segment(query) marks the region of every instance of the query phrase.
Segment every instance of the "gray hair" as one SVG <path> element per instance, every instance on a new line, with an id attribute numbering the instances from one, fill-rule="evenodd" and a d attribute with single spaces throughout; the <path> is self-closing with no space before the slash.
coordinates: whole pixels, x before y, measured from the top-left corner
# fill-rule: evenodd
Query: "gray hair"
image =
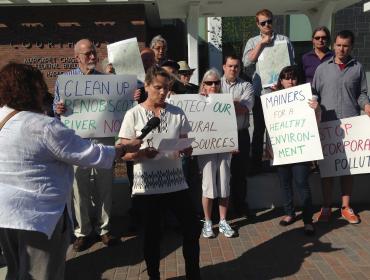
<path id="1" fill-rule="evenodd" d="M 150 48 L 153 49 L 157 42 L 161 42 L 165 45 L 163 46 L 167 46 L 167 41 L 160 35 L 156 35 L 158 36 L 153 37 L 150 43 Z"/>
<path id="2" fill-rule="evenodd" d="M 210 76 L 214 76 L 219 80 L 221 80 L 221 76 L 219 71 L 215 68 L 210 68 L 212 69 L 207 70 L 203 76 L 199 89 L 199 93 L 201 93 L 203 89 L 203 82 Z M 221 91 L 221 87 L 220 85 L 220 89 Z"/>

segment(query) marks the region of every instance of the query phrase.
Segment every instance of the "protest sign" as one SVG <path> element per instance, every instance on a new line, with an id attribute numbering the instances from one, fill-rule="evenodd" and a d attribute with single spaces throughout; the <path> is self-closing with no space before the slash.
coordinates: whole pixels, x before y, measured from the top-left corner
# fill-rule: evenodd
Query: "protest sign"
<path id="1" fill-rule="evenodd" d="M 289 56 L 288 45 L 287 41 L 275 41 L 273 46 L 268 46 L 264 48 L 259 57 L 257 64 L 258 70 L 263 88 L 269 87 L 277 84 L 279 74 L 284 67 L 291 65 L 290 57 Z"/>
<path id="2" fill-rule="evenodd" d="M 317 160 L 323 158 L 317 124 L 314 110 L 308 106 L 308 99 L 312 99 L 311 87 L 309 83 L 299 86 L 293 87 L 260 96 L 262 104 L 267 131 L 268 131 L 274 156 L 273 165 L 277 165 Z"/>
<path id="3" fill-rule="evenodd" d="M 131 39 L 124 40 L 114 43 L 107 45 L 108 58 L 109 62 L 113 65 L 116 74 L 137 75 L 137 79 L 144 83 L 145 73 L 139 49 L 137 41 L 137 38 L 129 38 Z"/>
<path id="4" fill-rule="evenodd" d="M 320 123 L 319 130 L 321 140 L 324 159 L 319 162 L 321 177 L 331 177 L 356 174 L 370 173 L 370 118 L 365 115 L 359 116 Z"/>
<path id="5" fill-rule="evenodd" d="M 193 155 L 209 154 L 236 151 L 238 147 L 237 127 L 235 111 L 231 94 L 223 94 L 211 94 L 207 97 L 197 94 L 189 94 L 173 95 L 167 100 L 169 103 L 179 107 L 185 112 L 191 126 L 192 130 L 188 135 L 189 138 L 196 138 L 192 144 L 193 150 Z"/>
<path id="6" fill-rule="evenodd" d="M 136 76 L 130 75 L 60 75 L 57 80 L 58 90 L 61 100 L 63 100 L 67 110 L 60 120 L 68 127 L 75 130 L 76 134 L 84 138 L 97 137 L 112 137 L 117 136 L 120 129 L 123 118 L 127 110 L 131 109 L 134 104 L 133 96 L 137 83 Z"/>

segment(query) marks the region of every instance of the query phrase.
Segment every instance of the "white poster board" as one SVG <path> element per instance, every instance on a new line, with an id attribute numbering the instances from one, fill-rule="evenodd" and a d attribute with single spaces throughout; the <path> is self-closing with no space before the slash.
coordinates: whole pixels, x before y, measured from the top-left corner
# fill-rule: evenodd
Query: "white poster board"
<path id="1" fill-rule="evenodd" d="M 307 84 L 269 93 L 261 96 L 261 99 L 264 115 L 267 130 L 269 134 L 274 156 L 273 165 L 277 165 L 317 160 L 323 158 L 319 134 L 314 110 L 308 106 L 308 99 L 312 98 L 311 86 L 308 82 Z"/>
<path id="2" fill-rule="evenodd" d="M 262 85 L 263 89 L 277 84 L 279 74 L 284 67 L 291 65 L 290 57 L 289 56 L 288 45 L 287 41 L 275 41 L 273 46 L 269 46 L 264 48 L 260 55 L 258 59 L 257 65 L 261 80 Z"/>
<path id="3" fill-rule="evenodd" d="M 63 100 L 67 110 L 65 114 L 61 117 L 61 121 L 68 127 L 75 130 L 76 134 L 84 138 L 103 137 L 112 137 L 117 136 L 120 129 L 123 118 L 127 110 L 131 109 L 136 102 L 133 99 L 133 95 L 136 88 L 137 82 L 136 76 L 132 75 L 59 75 L 57 82 L 60 99 Z"/>
<path id="4" fill-rule="evenodd" d="M 117 42 L 107 45 L 108 58 L 109 62 L 113 65 L 116 74 L 137 75 L 137 79 L 144 83 L 145 73 L 138 45 L 137 37 Z"/>
<path id="5" fill-rule="evenodd" d="M 189 94 L 173 95 L 167 100 L 169 103 L 182 108 L 186 115 L 193 130 L 188 135 L 189 138 L 196 138 L 192 144 L 193 150 L 193 155 L 210 154 L 228 152 L 238 150 L 238 144 L 237 127 L 235 110 L 231 94 L 227 94 L 211 94 L 207 97 L 197 94 Z"/>
<path id="6" fill-rule="evenodd" d="M 321 177 L 331 177 L 356 174 L 370 173 L 370 118 L 366 115 L 360 116 L 325 122 L 320 124 L 319 129 L 324 157 L 319 163 Z"/>

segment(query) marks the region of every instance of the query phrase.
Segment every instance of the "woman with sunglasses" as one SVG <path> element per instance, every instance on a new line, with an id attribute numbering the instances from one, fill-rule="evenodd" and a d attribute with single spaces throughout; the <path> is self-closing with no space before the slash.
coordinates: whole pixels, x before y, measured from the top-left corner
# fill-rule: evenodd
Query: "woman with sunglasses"
<path id="1" fill-rule="evenodd" d="M 212 208 L 214 198 L 219 198 L 219 214 L 220 218 L 219 225 L 219 232 L 224 234 L 227 237 L 232 237 L 235 232 L 226 221 L 227 212 L 230 192 L 230 177 L 231 153 L 219 153 L 217 154 L 210 154 L 198 156 L 199 169 L 202 173 L 202 202 L 205 219 L 202 231 L 203 237 L 208 238 L 215 237 L 212 227 Z M 200 94 L 207 96 L 211 94 L 216 94 L 221 92 L 221 78 L 219 72 L 215 69 L 209 69 L 204 75 L 200 87 Z"/>
<path id="2" fill-rule="evenodd" d="M 319 26 L 313 31 L 312 36 L 313 50 L 307 53 L 302 56 L 302 67 L 303 73 L 305 77 L 305 81 L 311 83 L 317 67 L 323 62 L 329 59 L 333 56 L 333 52 L 329 49 L 330 43 L 330 33 L 327 27 L 323 26 Z"/>
<path id="3" fill-rule="evenodd" d="M 294 180 L 295 185 L 299 192 L 303 207 L 303 213 L 304 231 L 306 235 L 313 235 L 315 231 L 313 224 L 313 212 L 311 190 L 309 185 L 310 163 L 308 162 L 301 162 L 292 164 L 280 165 L 278 167 L 278 174 L 282 191 L 284 208 L 285 215 L 279 224 L 282 226 L 287 226 L 295 222 L 296 218 L 293 200 L 293 188 L 292 184 Z M 285 66 L 280 73 L 276 90 L 280 90 L 296 86 L 300 84 L 299 77 L 299 72 L 297 66 Z M 316 99 L 312 98 L 307 105 L 314 109 L 319 122 L 320 108 Z M 268 153 L 273 157 L 271 146 L 269 145 Z"/>

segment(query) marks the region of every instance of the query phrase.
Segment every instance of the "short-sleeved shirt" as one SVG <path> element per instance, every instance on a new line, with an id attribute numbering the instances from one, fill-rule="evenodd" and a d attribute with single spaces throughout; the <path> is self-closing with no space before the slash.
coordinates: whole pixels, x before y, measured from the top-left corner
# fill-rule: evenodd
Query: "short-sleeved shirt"
<path id="1" fill-rule="evenodd" d="M 250 67 L 256 63 L 256 62 L 251 61 L 248 56 L 249 52 L 253 50 L 262 39 L 262 38 L 261 34 L 254 37 L 253 37 L 248 40 L 244 49 L 242 62 L 243 60 L 244 67 Z M 294 49 L 288 37 L 280 34 L 274 33 L 273 33 L 271 42 L 270 43 L 266 45 L 266 47 L 270 47 L 274 46 L 275 42 L 280 41 L 286 41 L 288 45 L 288 50 L 291 64 L 294 64 Z M 258 69 L 258 65 L 256 65 L 256 68 L 252 78 L 254 90 L 254 94 L 258 96 L 262 95 L 261 94 L 262 88 L 260 73 Z"/>
<path id="2" fill-rule="evenodd" d="M 188 188 L 183 172 L 181 159 L 177 157 L 171 157 L 163 156 L 158 159 L 148 159 L 146 158 L 138 160 L 134 165 L 134 177 L 132 195 L 145 195 L 167 193 L 183 190 Z M 185 135 L 192 130 L 185 115 L 181 108 L 166 103 L 166 107 L 160 111 L 160 124 L 158 128 L 151 131 L 143 140 L 142 149 L 150 146 L 150 139 L 160 134 L 162 138 L 180 138 L 180 135 Z M 154 113 L 146 109 L 140 104 L 126 112 L 119 134 L 119 138 L 133 139 L 141 135 L 141 130 L 154 115 Z"/>
<path id="3" fill-rule="evenodd" d="M 362 65 L 356 60 L 352 58 L 348 61 L 344 69 L 340 69 L 339 65 L 335 63 L 335 56 L 317 67 L 312 84 L 312 86 L 319 96 L 321 100 L 322 116 L 322 121 L 327 121 L 350 117 L 356 116 L 360 115 L 360 110 L 363 109 L 366 104 L 369 104 L 369 98 L 367 94 L 367 84 L 365 72 Z"/>

